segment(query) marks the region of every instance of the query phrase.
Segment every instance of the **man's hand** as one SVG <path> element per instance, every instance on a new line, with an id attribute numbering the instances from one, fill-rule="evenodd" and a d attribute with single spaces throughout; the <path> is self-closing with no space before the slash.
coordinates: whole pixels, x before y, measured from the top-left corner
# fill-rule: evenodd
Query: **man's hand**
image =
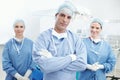
<path id="1" fill-rule="evenodd" d="M 48 58 L 52 58 L 53 57 L 51 53 L 47 50 L 43 49 L 42 48 L 39 52 L 41 56 Z"/>
<path id="2" fill-rule="evenodd" d="M 75 54 L 70 54 L 69 56 L 71 57 L 72 61 L 75 61 L 77 58 Z"/>

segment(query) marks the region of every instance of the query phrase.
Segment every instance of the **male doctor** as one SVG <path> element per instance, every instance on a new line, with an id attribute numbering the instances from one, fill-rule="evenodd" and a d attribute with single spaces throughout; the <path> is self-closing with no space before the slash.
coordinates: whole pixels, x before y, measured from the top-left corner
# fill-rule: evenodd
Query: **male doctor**
<path id="1" fill-rule="evenodd" d="M 85 46 L 80 37 L 75 34 L 69 30 L 67 30 L 67 27 L 69 24 L 74 15 L 75 15 L 76 9 L 70 2 L 66 2 L 60 6 L 55 16 L 55 23 L 54 28 L 51 28 L 45 31 L 39 35 L 33 46 L 33 60 L 39 65 L 41 70 L 44 74 L 44 80 L 75 80 L 76 78 L 76 71 L 82 71 L 86 69 L 87 58 L 86 54 L 86 50 Z"/>

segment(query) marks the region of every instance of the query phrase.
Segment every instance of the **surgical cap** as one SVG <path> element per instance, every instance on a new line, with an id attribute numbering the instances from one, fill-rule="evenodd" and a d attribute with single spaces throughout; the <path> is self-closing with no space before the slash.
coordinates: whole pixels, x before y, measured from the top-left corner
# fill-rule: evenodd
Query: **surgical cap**
<path id="1" fill-rule="evenodd" d="M 58 8 L 57 13 L 63 12 L 67 13 L 72 16 L 76 13 L 74 12 L 77 12 L 77 10 L 75 6 L 70 2 L 67 1 L 65 2 Z"/>
<path id="2" fill-rule="evenodd" d="M 22 23 L 24 28 L 25 28 L 25 24 L 23 20 L 22 19 L 19 19 L 15 20 L 15 21 L 13 25 L 13 27 L 15 27 L 17 23 Z"/>
<path id="3" fill-rule="evenodd" d="M 102 20 L 98 18 L 94 18 L 92 22 L 92 23 L 96 23 L 100 24 L 101 28 L 103 27 L 103 21 Z"/>

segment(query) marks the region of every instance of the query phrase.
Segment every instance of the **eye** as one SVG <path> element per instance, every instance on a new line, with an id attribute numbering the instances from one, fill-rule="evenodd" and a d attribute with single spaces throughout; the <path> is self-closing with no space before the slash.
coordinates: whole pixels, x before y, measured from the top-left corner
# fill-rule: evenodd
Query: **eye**
<path id="1" fill-rule="evenodd" d="M 65 15 L 64 14 L 60 14 L 61 17 L 65 17 Z"/>
<path id="2" fill-rule="evenodd" d="M 15 26 L 15 28 L 18 28 L 20 26 Z"/>
<path id="3" fill-rule="evenodd" d="M 23 28 L 23 26 L 20 26 L 20 28 Z"/>
<path id="4" fill-rule="evenodd" d="M 17 26 L 19 25 L 15 26 L 15 28 L 23 28 L 23 26 Z"/>
<path id="5" fill-rule="evenodd" d="M 71 16 L 66 17 L 69 19 L 71 19 Z"/>
<path id="6" fill-rule="evenodd" d="M 96 27 L 96 29 L 101 29 L 98 27 Z"/>
<path id="7" fill-rule="evenodd" d="M 94 26 L 91 26 L 91 29 L 94 29 Z"/>

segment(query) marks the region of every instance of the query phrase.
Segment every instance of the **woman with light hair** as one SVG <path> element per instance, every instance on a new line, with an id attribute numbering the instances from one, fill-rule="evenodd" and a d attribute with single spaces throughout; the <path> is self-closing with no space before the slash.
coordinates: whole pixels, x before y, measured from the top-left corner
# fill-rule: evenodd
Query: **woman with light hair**
<path id="1" fill-rule="evenodd" d="M 24 36 L 25 24 L 23 20 L 16 20 L 14 24 L 13 23 L 13 27 L 15 34 L 15 36 L 8 41 L 5 45 L 2 56 L 2 63 L 3 69 L 6 73 L 7 74 L 5 80 L 30 80 L 30 76 L 32 72 L 32 70 L 34 66 L 34 64 L 32 60 L 32 52 L 33 42 L 29 39 Z"/>
<path id="2" fill-rule="evenodd" d="M 79 80 L 106 80 L 106 75 L 104 74 L 108 73 L 113 70 L 114 67 L 116 62 L 116 59 L 111 47 L 109 44 L 110 43 L 108 43 L 101 38 L 100 34 L 103 28 L 103 23 L 100 19 L 96 18 L 91 22 L 90 27 L 90 36 L 86 38 L 83 39 L 84 42 L 86 46 L 87 50 L 87 69 L 85 71 L 81 71 L 80 73 Z"/>

